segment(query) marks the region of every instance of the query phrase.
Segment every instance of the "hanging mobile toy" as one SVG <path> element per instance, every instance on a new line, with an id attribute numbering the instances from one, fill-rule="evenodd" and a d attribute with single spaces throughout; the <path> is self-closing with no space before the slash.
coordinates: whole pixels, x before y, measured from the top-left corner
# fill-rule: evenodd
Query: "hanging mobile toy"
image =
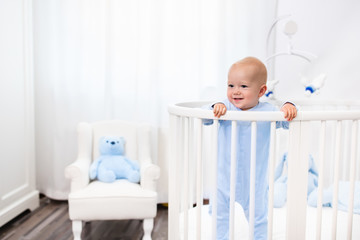
<path id="1" fill-rule="evenodd" d="M 290 20 L 285 23 L 283 30 L 283 32 L 288 38 L 288 42 L 287 51 L 284 51 L 276 53 L 267 58 L 266 61 L 267 62 L 276 57 L 283 55 L 290 55 L 299 57 L 304 59 L 310 63 L 312 59 L 317 58 L 317 56 L 309 52 L 305 51 L 301 51 L 293 48 L 292 39 L 293 35 L 295 35 L 298 29 L 297 23 L 292 20 Z M 276 24 L 279 20 L 292 16 L 290 15 L 286 15 L 288 16 L 279 17 L 273 24 L 268 34 L 267 41 L 267 46 L 269 43 L 270 35 L 272 30 Z"/>
<path id="2" fill-rule="evenodd" d="M 278 84 L 279 80 L 271 80 L 273 81 L 268 81 L 267 84 L 267 90 L 265 94 L 265 96 L 269 98 L 270 99 L 274 99 L 275 97 L 274 98 L 274 93 L 275 85 Z"/>
<path id="3" fill-rule="evenodd" d="M 292 20 L 288 20 L 284 25 L 282 33 L 287 37 L 288 42 L 286 50 L 279 51 L 274 54 L 269 56 L 265 61 L 268 66 L 270 61 L 280 56 L 288 55 L 298 57 L 303 59 L 310 63 L 312 62 L 312 60 L 317 58 L 317 56 L 310 52 L 298 50 L 293 47 L 292 38 L 296 34 L 298 30 L 298 26 L 296 22 Z M 324 84 L 326 78 L 326 74 L 321 74 L 316 78 L 311 81 L 303 77 L 301 80 L 302 83 L 305 87 L 305 95 L 310 96 L 314 93 L 318 94 L 320 89 Z M 274 28 L 279 21 L 292 16 L 290 15 L 283 15 L 285 16 L 278 17 L 273 23 L 268 33 L 267 37 L 266 48 L 266 52 L 269 52 L 270 38 L 271 33 Z M 269 81 L 267 85 L 268 89 L 265 96 L 271 99 L 275 98 L 274 90 L 276 85 L 280 80 L 273 80 Z"/>
<path id="4" fill-rule="evenodd" d="M 305 94 L 306 96 L 310 96 L 315 93 L 315 94 L 319 94 L 321 88 L 324 86 L 325 80 L 327 76 L 325 74 L 321 74 L 315 78 L 311 81 L 308 79 L 304 77 L 302 77 L 301 81 L 305 88 Z"/>

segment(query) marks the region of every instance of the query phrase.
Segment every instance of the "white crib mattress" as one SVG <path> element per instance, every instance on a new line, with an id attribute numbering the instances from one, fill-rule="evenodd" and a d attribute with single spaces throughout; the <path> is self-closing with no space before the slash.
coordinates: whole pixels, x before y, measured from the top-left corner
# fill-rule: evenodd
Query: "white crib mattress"
<path id="1" fill-rule="evenodd" d="M 282 208 L 274 208 L 273 235 L 273 240 L 281 240 L 286 239 L 286 207 Z M 240 205 L 235 204 L 235 239 L 249 239 L 248 228 L 248 223 Z M 307 208 L 306 240 L 316 239 L 316 221 L 317 209 L 309 206 Z M 331 239 L 332 231 L 331 232 L 332 224 L 332 208 L 323 208 L 322 215 L 322 239 Z M 204 205 L 202 208 L 202 230 L 201 239 L 212 239 L 211 217 L 208 212 L 208 205 Z M 337 218 L 337 239 L 347 239 L 347 221 L 348 216 L 347 212 L 338 211 Z M 197 209 L 196 207 L 189 210 L 188 214 L 189 216 L 188 235 L 188 239 L 196 239 L 196 221 Z M 353 216 L 352 239 L 360 239 L 360 215 L 354 213 Z M 180 233 L 183 239 L 184 234 L 183 213 L 180 213 Z"/>

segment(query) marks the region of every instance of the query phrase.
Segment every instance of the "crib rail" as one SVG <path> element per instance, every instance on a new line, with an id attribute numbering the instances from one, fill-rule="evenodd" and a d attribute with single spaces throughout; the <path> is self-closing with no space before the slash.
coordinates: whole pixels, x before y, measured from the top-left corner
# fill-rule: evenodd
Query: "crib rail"
<path id="1" fill-rule="evenodd" d="M 276 121 L 284 121 L 283 112 L 233 112 L 229 111 L 219 119 L 214 117 L 212 111 L 200 109 L 207 102 L 188 102 L 169 106 L 168 110 L 170 114 L 170 124 L 171 158 L 169 164 L 169 239 L 195 239 L 188 235 L 189 223 L 189 209 L 196 205 L 196 239 L 204 239 L 201 229 L 207 227 L 212 229 L 212 239 L 216 239 L 216 219 L 217 205 L 216 201 L 217 155 L 217 132 L 219 120 L 232 121 L 231 150 L 230 197 L 230 215 L 229 238 L 234 240 L 234 217 L 236 167 L 236 131 L 237 121 L 251 121 L 251 150 L 250 187 L 249 239 L 254 239 L 254 211 L 256 159 L 256 130 L 258 121 L 271 121 L 270 133 L 269 166 L 269 212 L 268 237 L 272 240 L 273 215 L 274 171 L 276 159 L 277 138 Z M 360 174 L 356 170 L 359 161 L 357 150 L 359 143 L 358 127 L 360 116 L 360 110 L 323 110 L 321 111 L 299 111 L 297 117 L 291 122 L 288 137 L 288 156 L 289 160 L 288 165 L 287 212 L 286 239 L 306 239 L 306 218 L 308 163 L 309 139 L 313 138 L 311 127 L 312 122 L 320 122 L 320 131 L 317 140 L 319 144 L 319 177 L 318 190 L 316 239 L 321 239 L 322 215 L 322 194 L 324 187 L 325 146 L 328 138 L 327 133 L 327 125 L 335 123 L 335 134 L 333 178 L 334 187 L 332 239 L 336 239 L 337 219 L 338 185 L 340 178 L 340 162 L 343 152 L 341 141 L 345 141 L 350 147 L 350 160 L 342 175 L 349 173 L 350 188 L 347 233 L 347 239 L 352 239 L 352 221 L 354 202 L 354 187 L 356 176 Z M 206 166 L 213 175 L 211 195 L 213 200 L 212 226 L 202 226 L 202 209 L 204 197 L 204 161 L 203 156 L 204 148 L 213 150 L 210 162 L 212 166 Z M 204 132 L 203 119 L 213 119 L 211 141 L 204 141 L 203 136 Z M 180 232 L 180 221 L 184 229 Z M 192 173 L 194 166 L 196 166 L 196 172 Z M 349 139 L 343 136 L 351 134 Z M 180 212 L 184 214 L 180 220 Z"/>
<path id="2" fill-rule="evenodd" d="M 336 120 L 358 120 L 359 118 L 360 111 L 338 110 L 324 110 L 320 111 L 299 111 L 298 115 L 294 121 L 320 121 L 326 119 L 327 121 Z M 200 107 L 205 105 L 209 102 L 192 102 L 190 103 L 181 103 L 174 105 L 169 106 L 168 110 L 171 115 L 178 116 L 195 118 L 206 119 L 216 119 L 211 111 L 202 109 Z M 240 112 L 228 111 L 225 115 L 219 118 L 221 120 L 228 120 L 251 121 L 284 121 L 283 112 Z"/>

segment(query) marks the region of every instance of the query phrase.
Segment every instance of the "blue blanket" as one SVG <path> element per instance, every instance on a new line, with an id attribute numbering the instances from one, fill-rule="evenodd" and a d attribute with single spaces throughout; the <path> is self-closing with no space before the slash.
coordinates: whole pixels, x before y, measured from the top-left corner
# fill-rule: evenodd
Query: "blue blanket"
<path id="1" fill-rule="evenodd" d="M 349 202 L 350 186 L 350 182 L 346 181 L 339 181 L 338 204 L 338 209 L 342 211 L 348 211 Z M 322 202 L 324 207 L 333 207 L 333 203 L 332 202 L 333 200 L 334 186 L 332 185 L 327 188 L 323 190 L 323 198 Z M 354 207 L 353 212 L 356 214 L 360 214 L 360 182 L 356 180 L 355 184 L 354 201 Z M 308 205 L 313 207 L 317 207 L 317 201 L 318 191 L 316 188 L 308 197 Z"/>
<path id="2" fill-rule="evenodd" d="M 285 153 L 276 168 L 274 178 L 274 207 L 279 208 L 283 207 L 286 203 L 287 187 L 287 174 L 283 174 L 284 166 L 287 166 L 287 153 Z M 317 207 L 318 178 L 318 173 L 313 157 L 309 154 L 308 184 L 308 205 L 313 207 Z M 350 182 L 346 181 L 340 181 L 339 184 L 338 205 L 338 209 L 344 211 L 348 211 L 349 200 L 350 186 Z M 323 190 L 323 207 L 333 207 L 332 199 L 333 201 L 333 184 L 327 188 Z M 356 180 L 355 184 L 354 201 L 354 207 L 353 212 L 356 214 L 360 214 L 360 182 Z"/>

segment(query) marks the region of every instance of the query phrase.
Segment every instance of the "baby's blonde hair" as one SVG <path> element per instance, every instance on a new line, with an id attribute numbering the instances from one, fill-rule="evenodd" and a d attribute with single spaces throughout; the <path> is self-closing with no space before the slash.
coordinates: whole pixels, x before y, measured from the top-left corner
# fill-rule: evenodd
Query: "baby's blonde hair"
<path id="1" fill-rule="evenodd" d="M 254 80 L 259 81 L 260 84 L 266 84 L 267 80 L 267 70 L 265 65 L 258 59 L 254 57 L 246 57 L 236 62 L 230 67 L 229 72 L 235 69 L 235 68 L 244 67 L 251 67 L 253 71 L 252 70 L 253 78 Z"/>

